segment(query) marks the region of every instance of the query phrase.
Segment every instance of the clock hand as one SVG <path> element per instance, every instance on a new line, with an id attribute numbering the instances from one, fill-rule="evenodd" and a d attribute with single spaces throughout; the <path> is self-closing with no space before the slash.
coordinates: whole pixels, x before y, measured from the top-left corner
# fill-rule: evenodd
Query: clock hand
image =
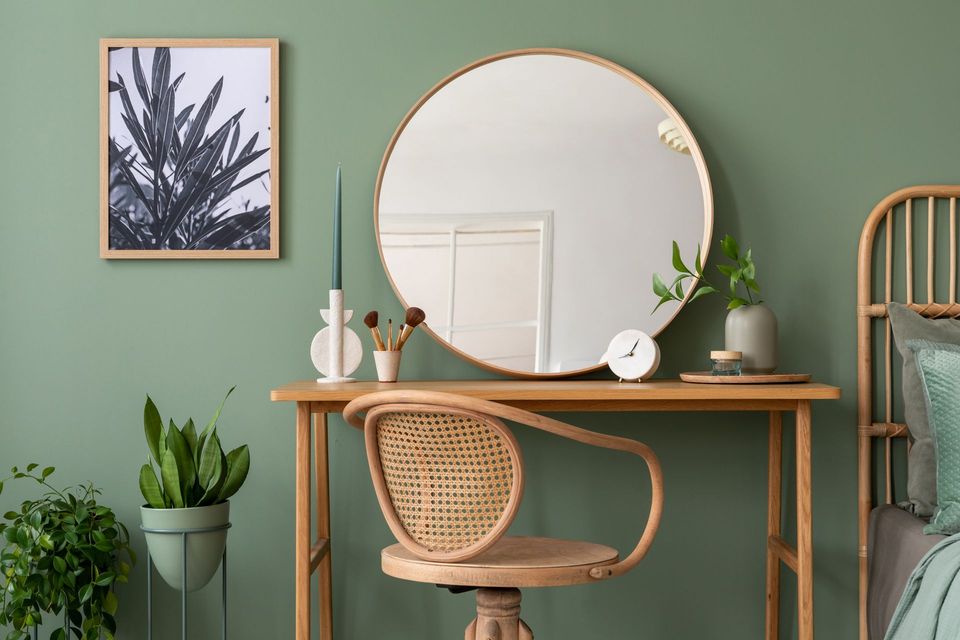
<path id="1" fill-rule="evenodd" d="M 620 359 L 628 357 L 632 357 L 634 354 L 635 349 L 638 345 L 640 340 L 639 337 L 633 346 L 632 346 L 630 351 L 626 354 L 622 356 L 618 357 Z"/>

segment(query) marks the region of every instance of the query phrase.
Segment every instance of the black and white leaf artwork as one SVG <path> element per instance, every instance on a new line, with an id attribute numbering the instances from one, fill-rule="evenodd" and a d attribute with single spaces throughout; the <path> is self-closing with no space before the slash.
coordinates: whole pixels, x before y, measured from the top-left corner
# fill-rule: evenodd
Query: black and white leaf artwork
<path id="1" fill-rule="evenodd" d="M 269 87 L 269 62 L 262 64 L 263 55 L 253 50 L 222 48 L 119 48 L 110 50 L 109 201 L 109 248 L 121 250 L 244 250 L 269 249 L 271 236 L 270 107 L 263 103 L 264 86 Z"/>

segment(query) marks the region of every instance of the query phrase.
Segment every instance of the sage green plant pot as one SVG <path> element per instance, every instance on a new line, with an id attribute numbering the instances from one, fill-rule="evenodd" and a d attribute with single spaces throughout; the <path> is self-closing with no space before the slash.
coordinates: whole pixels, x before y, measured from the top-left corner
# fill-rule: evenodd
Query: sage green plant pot
<path id="1" fill-rule="evenodd" d="M 158 509 L 141 506 L 141 518 L 144 529 L 203 529 L 227 525 L 229 521 L 229 501 L 205 507 Z M 227 537 L 227 528 L 217 531 L 187 534 L 186 539 L 187 591 L 195 591 L 206 585 L 215 574 L 223 556 Z M 146 542 L 153 562 L 158 572 L 167 584 L 179 591 L 182 587 L 182 534 L 145 533 Z"/>
<path id="2" fill-rule="evenodd" d="M 776 315 L 764 304 L 742 306 L 729 311 L 725 323 L 725 349 L 742 352 L 742 373 L 771 373 L 776 369 L 778 362 L 778 328 Z"/>

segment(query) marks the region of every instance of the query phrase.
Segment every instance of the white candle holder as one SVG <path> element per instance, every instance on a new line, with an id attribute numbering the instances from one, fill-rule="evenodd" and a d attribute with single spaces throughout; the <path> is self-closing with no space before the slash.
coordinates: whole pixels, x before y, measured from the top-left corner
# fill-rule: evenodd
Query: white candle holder
<path id="1" fill-rule="evenodd" d="M 363 349 L 359 336 L 345 324 L 353 317 L 353 310 L 343 310 L 343 289 L 330 289 L 329 294 L 329 309 L 320 309 L 321 317 L 328 325 L 315 334 L 311 344 L 311 359 L 315 367 L 324 377 L 318 378 L 317 383 L 334 383 L 355 382 L 354 378 L 347 377 L 359 367 L 362 360 Z"/>

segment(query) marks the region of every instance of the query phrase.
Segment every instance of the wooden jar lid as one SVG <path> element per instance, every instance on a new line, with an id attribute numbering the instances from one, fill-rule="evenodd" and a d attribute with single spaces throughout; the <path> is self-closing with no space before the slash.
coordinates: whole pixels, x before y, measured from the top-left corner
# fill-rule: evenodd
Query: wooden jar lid
<path id="1" fill-rule="evenodd" d="M 714 360 L 742 360 L 742 352 L 738 351 L 721 350 L 710 351 L 710 358 Z"/>

